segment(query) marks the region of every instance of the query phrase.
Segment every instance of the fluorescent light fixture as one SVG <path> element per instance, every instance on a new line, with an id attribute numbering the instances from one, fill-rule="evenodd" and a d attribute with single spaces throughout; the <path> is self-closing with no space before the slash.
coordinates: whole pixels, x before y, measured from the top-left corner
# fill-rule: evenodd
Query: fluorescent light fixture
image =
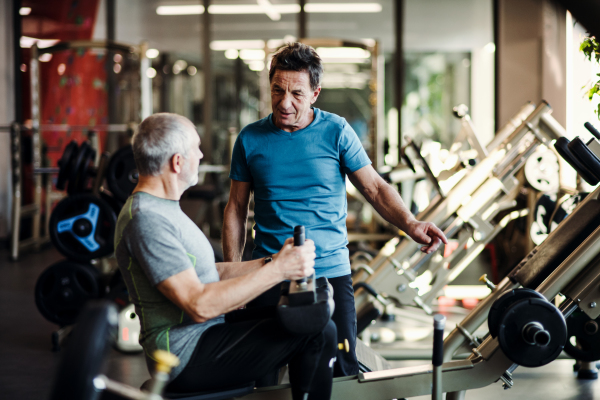
<path id="1" fill-rule="evenodd" d="M 19 14 L 23 16 L 29 15 L 31 12 L 31 7 L 21 7 L 19 11 Z"/>
<path id="2" fill-rule="evenodd" d="M 281 19 L 281 15 L 270 2 L 269 0 L 257 0 L 258 5 L 260 6 L 263 11 L 271 20 L 278 21 Z"/>
<path id="3" fill-rule="evenodd" d="M 148 49 L 146 52 L 146 57 L 150 59 L 152 59 L 157 58 L 160 52 L 156 49 Z"/>
<path id="4" fill-rule="evenodd" d="M 489 53 L 494 53 L 496 49 L 496 47 L 494 43 L 492 41 L 484 46 L 484 50 Z"/>
<path id="5" fill-rule="evenodd" d="M 318 47 L 316 50 L 321 58 L 331 59 L 340 58 L 345 58 L 366 59 L 370 57 L 370 52 L 366 50 L 360 48 L 354 47 Z"/>
<path id="6" fill-rule="evenodd" d="M 255 60 L 254 61 L 250 61 L 248 64 L 250 70 L 255 71 L 261 71 L 263 70 L 265 66 L 263 61 Z"/>
<path id="7" fill-rule="evenodd" d="M 227 5 L 223 4 L 221 5 L 217 4 L 209 6 L 209 14 L 263 14 L 267 12 L 260 1 L 255 5 Z M 291 14 L 300 12 L 300 6 L 297 4 L 272 4 L 269 8 L 270 12 L 274 12 L 280 14 Z"/>
<path id="8" fill-rule="evenodd" d="M 259 60 L 263 61 L 265 57 L 265 53 L 264 50 L 248 49 L 242 49 L 239 53 L 239 57 L 243 60 Z M 264 64 L 263 67 L 264 69 Z"/>
<path id="9" fill-rule="evenodd" d="M 169 6 L 161 6 L 157 7 L 156 12 L 159 15 L 196 15 L 204 13 L 204 7 L 201 5 L 171 5 Z"/>
<path id="10" fill-rule="evenodd" d="M 378 3 L 309 3 L 304 6 L 306 13 L 377 13 L 382 11 L 382 6 Z"/>
<path id="11" fill-rule="evenodd" d="M 370 63 L 368 59 L 360 58 L 324 58 L 322 57 L 321 59 L 324 64 L 366 64 Z"/>
<path id="12" fill-rule="evenodd" d="M 25 36 L 20 37 L 20 48 L 32 48 L 33 44 L 37 44 L 38 48 L 45 48 L 50 47 L 54 45 L 61 40 L 55 39 L 41 39 Z"/>
<path id="13" fill-rule="evenodd" d="M 238 58 L 239 54 L 238 50 L 234 49 L 227 49 L 225 52 L 225 57 L 228 59 L 233 60 Z"/>
<path id="14" fill-rule="evenodd" d="M 209 6 L 208 11 L 211 14 L 231 15 L 232 14 L 267 14 L 272 20 L 280 20 L 282 14 L 294 14 L 300 12 L 300 4 L 273 4 L 268 0 L 257 0 L 258 4 L 215 4 Z M 377 13 L 382 11 L 382 6 L 378 3 L 310 3 L 305 5 L 305 11 L 309 13 Z M 203 14 L 205 10 L 202 5 L 169 5 L 157 7 L 156 12 L 159 15 L 194 15 Z"/>
<path id="15" fill-rule="evenodd" d="M 188 65 L 186 61 L 182 60 L 178 60 L 174 63 L 173 68 L 173 73 L 176 75 L 180 73 L 182 71 L 186 69 Z"/>
<path id="16" fill-rule="evenodd" d="M 157 71 L 153 68 L 148 68 L 146 71 L 146 76 L 151 79 L 157 76 Z"/>
<path id="17" fill-rule="evenodd" d="M 189 66 L 187 69 L 187 73 L 191 76 L 192 76 L 196 75 L 197 71 L 197 68 L 193 66 Z"/>
<path id="18" fill-rule="evenodd" d="M 210 43 L 210 49 L 218 51 L 222 51 L 230 49 L 237 49 L 235 50 L 244 49 L 264 49 L 265 43 L 263 40 L 217 40 Z"/>

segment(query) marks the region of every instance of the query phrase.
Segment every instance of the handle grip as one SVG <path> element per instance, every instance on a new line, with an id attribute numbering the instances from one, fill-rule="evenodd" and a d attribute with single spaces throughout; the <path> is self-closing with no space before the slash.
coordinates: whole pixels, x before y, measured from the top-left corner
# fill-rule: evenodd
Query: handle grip
<path id="1" fill-rule="evenodd" d="M 301 225 L 299 225 L 294 228 L 294 246 L 300 246 L 304 245 L 305 241 L 305 227 Z M 303 278 L 296 281 L 298 283 L 302 283 L 307 281 L 307 278 Z"/>
<path id="2" fill-rule="evenodd" d="M 589 122 L 585 122 L 584 126 L 592 135 L 596 137 L 596 139 L 600 140 L 600 132 Z"/>

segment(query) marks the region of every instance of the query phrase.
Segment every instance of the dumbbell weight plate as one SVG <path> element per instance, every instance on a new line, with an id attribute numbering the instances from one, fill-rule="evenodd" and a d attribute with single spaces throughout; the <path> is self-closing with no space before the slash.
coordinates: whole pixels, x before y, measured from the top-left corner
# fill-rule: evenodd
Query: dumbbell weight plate
<path id="1" fill-rule="evenodd" d="M 110 159 L 106 174 L 106 178 L 109 189 L 112 192 L 116 199 L 124 203 L 133 191 L 138 181 L 138 173 L 133 155 L 132 146 L 124 146 L 115 152 Z"/>
<path id="2" fill-rule="evenodd" d="M 498 334 L 502 319 L 507 309 L 517 302 L 526 299 L 536 298 L 541 299 L 545 299 L 541 294 L 531 289 L 525 288 L 511 290 L 506 292 L 495 301 L 490 310 L 488 317 L 488 326 L 491 336 L 495 338 Z"/>
<path id="3" fill-rule="evenodd" d="M 51 240 L 58 250 L 68 258 L 83 262 L 106 256 L 112 253 L 114 248 L 114 232 L 116 225 L 116 216 L 114 211 L 107 202 L 90 194 L 80 194 L 66 197 L 58 203 L 51 215 L 49 227 Z"/>
<path id="4" fill-rule="evenodd" d="M 73 324 L 76 320 L 85 303 L 89 300 L 100 297 L 100 290 L 98 285 L 99 271 L 91 265 L 66 260 L 54 264 L 47 268 L 38 278 L 35 289 L 35 302 L 40 313 L 48 320 L 61 326 Z"/>
<path id="5" fill-rule="evenodd" d="M 567 337 L 567 329 L 565 320 L 561 312 L 552 304 L 545 299 L 530 298 L 520 300 L 507 309 L 502 318 L 498 332 L 498 341 L 502 350 L 509 359 L 519 365 L 527 367 L 536 367 L 545 365 L 556 359 L 563 350 Z M 543 329 L 544 333 L 539 341 L 544 344 L 531 344 L 527 342 L 525 333 L 527 326 L 533 323 L 539 324 Z"/>
<path id="6" fill-rule="evenodd" d="M 576 310 L 566 319 L 568 335 L 569 338 L 575 338 L 577 347 L 568 339 L 563 350 L 570 356 L 580 361 L 588 362 L 600 360 L 600 318 L 593 320 L 580 310 Z"/>
<path id="7" fill-rule="evenodd" d="M 89 163 L 94 161 L 95 155 L 95 151 L 87 141 L 81 144 L 72 164 L 70 168 L 67 191 L 70 196 L 81 192 L 81 186 L 84 184 L 79 181 L 87 178 L 83 175 L 84 169 L 87 171 Z"/>
<path id="8" fill-rule="evenodd" d="M 79 147 L 76 141 L 71 141 L 65 148 L 62 155 L 60 160 L 58 162 L 59 172 L 56 184 L 56 188 L 60 190 L 64 190 L 68 181 L 68 178 L 72 169 L 72 165 L 76 156 L 78 152 Z"/>
<path id="9" fill-rule="evenodd" d="M 96 155 L 96 150 L 91 147 L 89 147 L 86 154 L 84 154 L 82 164 L 80 168 L 79 178 L 77 182 L 76 193 L 83 193 L 88 190 L 88 186 L 89 178 L 96 176 L 94 171 Z"/>

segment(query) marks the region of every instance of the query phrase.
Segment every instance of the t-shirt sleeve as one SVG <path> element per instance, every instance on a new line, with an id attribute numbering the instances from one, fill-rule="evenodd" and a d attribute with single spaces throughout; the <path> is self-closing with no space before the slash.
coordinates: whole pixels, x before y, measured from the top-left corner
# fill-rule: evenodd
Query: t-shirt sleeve
<path id="1" fill-rule="evenodd" d="M 151 284 L 155 285 L 176 274 L 193 267 L 192 262 L 183 246 L 177 228 L 166 217 L 153 213 L 138 213 L 128 225 L 127 244 L 130 254 L 144 271 Z"/>
<path id="2" fill-rule="evenodd" d="M 252 177 L 248 165 L 244 148 L 241 138 L 241 135 L 239 135 L 235 142 L 232 154 L 232 158 L 231 162 L 229 178 L 237 181 L 250 182 L 252 181 Z"/>
<path id="3" fill-rule="evenodd" d="M 372 164 L 357 135 L 347 122 L 344 121 L 344 123 L 339 141 L 339 153 L 341 165 L 347 174 L 354 172 L 367 165 Z"/>

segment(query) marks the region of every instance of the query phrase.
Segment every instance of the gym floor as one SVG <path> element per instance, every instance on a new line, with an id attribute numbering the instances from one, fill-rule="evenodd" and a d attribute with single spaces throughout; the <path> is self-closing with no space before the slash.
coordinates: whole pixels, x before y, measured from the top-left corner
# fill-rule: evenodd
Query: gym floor
<path id="1" fill-rule="evenodd" d="M 8 250 L 0 250 L 0 361 L 0 400 L 39 400 L 48 398 L 55 370 L 58 364 L 60 353 L 51 352 L 51 334 L 58 327 L 46 321 L 39 313 L 35 305 L 33 295 L 36 279 L 47 266 L 63 258 L 58 252 L 50 247 L 38 253 L 23 254 L 19 262 L 10 262 Z M 518 368 L 513 375 L 515 384 L 513 388 L 505 391 L 499 382 L 487 387 L 467 392 L 466 399 L 519 399 L 538 400 L 571 399 L 583 400 L 600 399 L 600 380 L 586 381 L 578 380 L 572 370 L 573 361 L 569 360 L 558 360 L 548 365 L 534 369 Z M 108 360 L 105 373 L 110 377 L 125 383 L 138 387 L 150 377 L 141 354 L 127 355 L 113 350 Z M 392 365 L 396 367 L 422 364 L 426 361 L 392 361 Z M 421 396 L 414 399 L 428 399 L 430 396 Z M 374 397 L 366 400 L 378 400 Z"/>

